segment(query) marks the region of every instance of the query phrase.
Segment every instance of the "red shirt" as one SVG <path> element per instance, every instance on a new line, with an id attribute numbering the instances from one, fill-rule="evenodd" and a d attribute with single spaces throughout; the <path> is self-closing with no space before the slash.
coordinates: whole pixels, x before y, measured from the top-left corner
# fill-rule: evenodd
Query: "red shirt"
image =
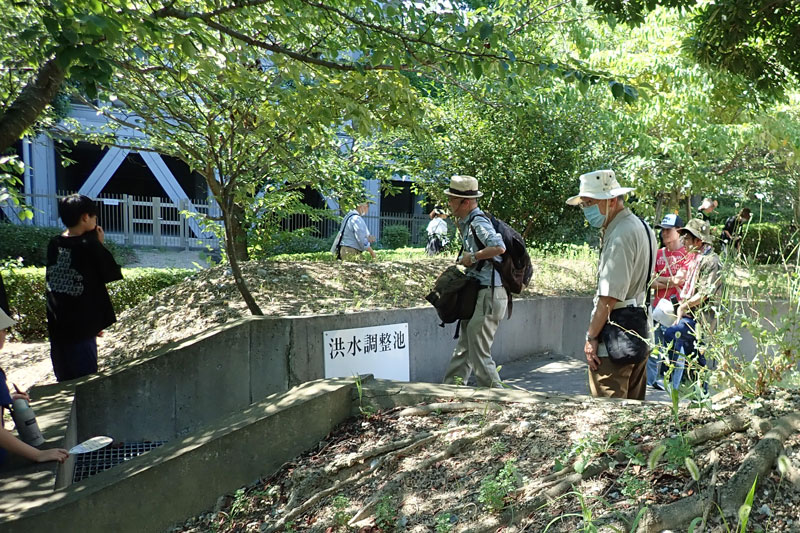
<path id="1" fill-rule="evenodd" d="M 681 273 L 685 278 L 692 261 L 694 254 L 689 254 L 684 247 L 678 249 L 673 251 L 668 250 L 664 247 L 659 249 L 656 254 L 654 273 L 655 277 L 662 276 L 673 276 Z M 654 308 L 660 300 L 664 298 L 670 299 L 672 295 L 679 296 L 680 285 L 676 285 L 665 289 L 656 289 L 654 298 L 652 302 Z"/>

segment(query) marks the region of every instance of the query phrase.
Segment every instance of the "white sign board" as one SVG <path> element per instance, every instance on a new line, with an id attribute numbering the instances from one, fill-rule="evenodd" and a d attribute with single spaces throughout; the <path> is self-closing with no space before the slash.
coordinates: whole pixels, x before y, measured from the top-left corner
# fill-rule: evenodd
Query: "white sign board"
<path id="1" fill-rule="evenodd" d="M 372 374 L 377 378 L 405 381 L 410 380 L 408 323 L 329 331 L 325 331 L 323 336 L 324 346 L 325 377 L 350 377 L 360 374 Z"/>

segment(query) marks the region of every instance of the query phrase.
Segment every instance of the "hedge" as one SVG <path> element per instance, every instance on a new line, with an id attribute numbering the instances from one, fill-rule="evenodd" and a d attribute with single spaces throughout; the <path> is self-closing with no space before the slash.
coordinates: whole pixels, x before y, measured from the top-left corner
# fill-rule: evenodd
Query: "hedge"
<path id="1" fill-rule="evenodd" d="M 780 264 L 785 257 L 789 261 L 789 255 L 796 252 L 798 237 L 797 229 L 786 223 L 752 223 L 743 229 L 746 233 L 742 241 L 741 250 L 742 254 L 749 259 L 758 263 Z"/>
<path id="2" fill-rule="evenodd" d="M 47 335 L 47 327 L 45 293 L 45 268 L 27 267 L 2 272 L 8 296 L 13 318 L 19 322 L 10 330 L 16 340 L 28 342 L 45 339 Z M 194 271 L 183 269 L 169 269 L 137 268 L 123 270 L 124 279 L 108 284 L 109 293 L 117 314 L 141 302 L 165 288 L 180 282 Z"/>
<path id="3" fill-rule="evenodd" d="M 47 246 L 51 238 L 63 232 L 63 228 L 51 227 L 42 227 L 12 224 L 7 222 L 0 222 L 0 262 L 6 259 L 14 259 L 21 257 L 24 266 L 45 266 Z M 117 244 L 107 239 L 104 244 L 111 252 L 118 263 L 123 265 L 131 262 L 134 254 L 130 248 Z"/>
<path id="4" fill-rule="evenodd" d="M 410 232 L 407 226 L 400 224 L 396 224 L 394 225 L 388 225 L 383 228 L 381 239 L 381 243 L 385 248 L 392 249 L 404 248 L 408 246 L 410 241 Z"/>

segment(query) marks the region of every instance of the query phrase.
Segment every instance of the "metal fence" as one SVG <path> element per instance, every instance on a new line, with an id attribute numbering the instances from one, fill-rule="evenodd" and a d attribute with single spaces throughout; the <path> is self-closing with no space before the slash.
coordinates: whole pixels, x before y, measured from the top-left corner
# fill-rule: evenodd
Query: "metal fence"
<path id="1" fill-rule="evenodd" d="M 427 241 L 426 227 L 429 222 L 429 216 L 422 214 L 396 213 L 383 213 L 379 215 L 367 215 L 363 217 L 371 234 L 380 238 L 387 226 L 399 225 L 404 226 L 408 229 L 410 238 L 410 245 L 415 246 L 424 245 Z M 300 214 L 290 216 L 282 221 L 281 228 L 287 231 L 294 231 L 302 229 L 310 230 L 313 235 L 323 238 L 329 238 L 336 235 L 340 227 L 342 217 L 330 218 L 315 221 L 309 215 Z"/>
<path id="2" fill-rule="evenodd" d="M 113 241 L 124 245 L 191 249 L 218 248 L 218 241 L 213 232 L 205 231 L 198 219 L 192 214 L 207 215 L 213 218 L 219 217 L 220 211 L 214 200 L 193 200 L 183 199 L 177 204 L 166 198 L 137 196 L 124 194 L 101 194 L 96 198 L 99 207 L 98 221 L 105 231 L 106 237 Z M 26 204 L 32 208 L 34 215 L 33 221 L 21 220 L 18 215 L 19 210 L 12 207 L 4 206 L 3 211 L 7 218 L 14 223 L 31 224 L 38 226 L 61 226 L 57 212 L 57 199 L 72 193 L 61 193 L 57 195 L 23 194 Z"/>
<path id="3" fill-rule="evenodd" d="M 219 244 L 213 232 L 205 232 L 193 213 L 219 219 L 221 210 L 213 200 L 182 200 L 177 204 L 166 198 L 138 196 L 125 194 L 101 194 L 96 199 L 99 206 L 98 219 L 108 238 L 120 244 L 131 246 L 195 249 L 218 248 Z M 379 215 L 366 215 L 364 219 L 371 233 L 379 238 L 387 226 L 398 225 L 404 226 L 409 230 L 410 245 L 417 246 L 426 244 L 426 228 L 430 218 L 423 214 L 395 213 L 383 213 Z M 281 228 L 286 231 L 307 229 L 315 236 L 329 238 L 337 234 L 341 224 L 341 217 L 315 219 L 305 214 L 287 216 L 281 223 Z M 33 224 L 39 226 L 61 226 L 57 213 L 57 199 L 72 193 L 63 192 L 56 195 L 24 194 L 25 201 L 34 211 Z M 30 224 L 30 221 L 22 221 L 16 215 L 18 211 L 5 205 L 2 210 L 12 222 Z"/>

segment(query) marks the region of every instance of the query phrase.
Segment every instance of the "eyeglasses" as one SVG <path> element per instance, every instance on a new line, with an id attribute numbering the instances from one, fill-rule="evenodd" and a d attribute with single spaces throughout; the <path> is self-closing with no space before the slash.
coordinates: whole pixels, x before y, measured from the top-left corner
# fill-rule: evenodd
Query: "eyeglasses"
<path id="1" fill-rule="evenodd" d="M 581 201 L 581 202 L 578 206 L 583 209 L 590 207 L 594 205 L 598 205 L 601 201 L 600 200 L 592 199 L 593 200 Z"/>

